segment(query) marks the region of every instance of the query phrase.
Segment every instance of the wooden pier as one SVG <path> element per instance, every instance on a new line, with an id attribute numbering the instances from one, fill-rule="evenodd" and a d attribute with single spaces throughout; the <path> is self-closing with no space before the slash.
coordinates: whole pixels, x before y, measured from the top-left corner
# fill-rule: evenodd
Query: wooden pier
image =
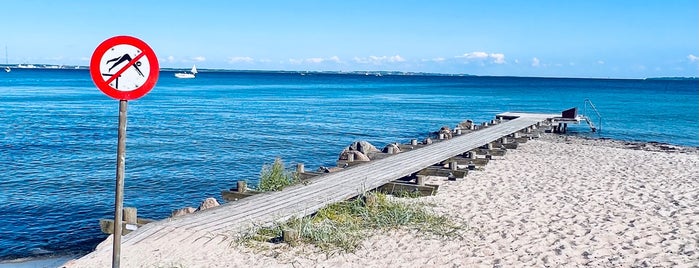
<path id="1" fill-rule="evenodd" d="M 348 167 L 336 172 L 325 173 L 314 177 L 301 184 L 286 188 L 282 191 L 259 193 L 221 206 L 187 215 L 150 223 L 123 237 L 121 256 L 126 257 L 133 252 L 147 251 L 163 258 L 182 258 L 177 255 L 183 253 L 159 248 L 152 241 L 165 241 L 176 244 L 194 244 L 203 246 L 222 243 L 230 243 L 235 236 L 251 230 L 254 226 L 265 226 L 292 218 L 310 215 L 326 205 L 342 201 L 383 186 L 397 179 L 415 174 L 428 167 L 453 158 L 457 160 L 462 154 L 499 140 L 514 133 L 524 133 L 531 130 L 533 126 L 548 120 L 555 115 L 545 114 L 526 114 L 504 113 L 496 117 L 504 120 L 500 123 L 425 146 L 379 159 Z M 112 247 L 102 247 L 87 256 L 109 258 Z"/>

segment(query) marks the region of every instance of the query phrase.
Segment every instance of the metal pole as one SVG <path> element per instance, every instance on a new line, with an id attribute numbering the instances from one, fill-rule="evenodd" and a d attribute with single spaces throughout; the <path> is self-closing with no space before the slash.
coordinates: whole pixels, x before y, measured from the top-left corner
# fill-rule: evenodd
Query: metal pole
<path id="1" fill-rule="evenodd" d="M 112 267 L 116 268 L 120 267 L 120 254 L 122 230 L 123 206 L 124 177 L 125 165 L 125 153 L 127 112 L 127 100 L 120 100 L 119 107 L 118 143 L 117 148 L 117 164 L 116 177 L 115 200 L 115 211 L 113 239 L 113 254 Z"/>

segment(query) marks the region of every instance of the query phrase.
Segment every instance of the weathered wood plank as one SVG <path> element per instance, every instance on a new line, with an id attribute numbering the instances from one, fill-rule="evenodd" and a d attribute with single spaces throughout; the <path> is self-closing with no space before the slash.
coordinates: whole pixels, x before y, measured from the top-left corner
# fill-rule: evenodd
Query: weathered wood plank
<path id="1" fill-rule="evenodd" d="M 428 167 L 418 172 L 418 175 L 427 176 L 433 176 L 448 177 L 452 176 L 455 178 L 463 178 L 467 175 L 468 171 L 466 170 L 452 170 L 441 167 L 435 166 L 431 166 L 433 167 Z"/>
<path id="2" fill-rule="evenodd" d="M 255 191 L 251 191 L 249 190 L 245 192 L 241 192 L 224 190 L 221 193 L 223 199 L 228 202 L 238 201 L 238 200 L 252 196 L 259 193 L 259 192 Z"/>
<path id="3" fill-rule="evenodd" d="M 376 189 L 383 193 L 395 195 L 395 194 L 399 194 L 402 192 L 412 193 L 413 192 L 418 192 L 422 196 L 426 196 L 435 195 L 438 189 L 438 185 L 427 184 L 423 185 L 411 184 L 407 183 L 395 182 L 389 182 Z"/>

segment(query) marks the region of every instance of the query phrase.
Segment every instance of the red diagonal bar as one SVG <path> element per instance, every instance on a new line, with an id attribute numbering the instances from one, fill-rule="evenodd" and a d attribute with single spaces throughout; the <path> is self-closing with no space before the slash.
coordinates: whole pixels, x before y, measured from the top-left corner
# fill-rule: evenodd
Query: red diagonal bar
<path id="1" fill-rule="evenodd" d="M 142 53 L 136 56 L 135 58 L 128 62 L 126 66 L 120 69 L 108 79 L 104 82 L 107 84 L 111 84 L 110 83 L 121 75 L 127 69 L 138 60 L 145 55 L 143 52 Z"/>

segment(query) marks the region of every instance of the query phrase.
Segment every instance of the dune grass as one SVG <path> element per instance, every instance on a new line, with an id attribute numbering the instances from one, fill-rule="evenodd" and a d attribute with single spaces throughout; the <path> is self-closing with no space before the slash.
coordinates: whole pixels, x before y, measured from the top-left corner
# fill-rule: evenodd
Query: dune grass
<path id="1" fill-rule="evenodd" d="M 425 209 L 424 205 L 416 203 L 410 204 L 393 200 L 384 194 L 372 192 L 360 197 L 326 206 L 313 215 L 302 218 L 295 218 L 268 228 L 259 228 L 254 232 L 242 238 L 246 241 L 275 242 L 283 242 L 282 236 L 284 230 L 295 230 L 299 235 L 298 240 L 290 242 L 292 246 L 298 243 L 306 243 L 314 245 L 327 253 L 334 251 L 353 252 L 360 247 L 363 240 L 368 234 L 377 230 L 388 230 L 400 228 L 413 229 L 423 233 L 428 233 L 443 237 L 459 237 L 459 230 L 464 227 L 455 224 L 445 217 L 436 215 Z"/>
<path id="2" fill-rule="evenodd" d="M 284 164 L 281 158 L 277 157 L 272 164 L 267 164 L 263 165 L 260 175 L 259 184 L 257 190 L 262 192 L 271 191 L 279 191 L 288 186 L 295 184 L 299 181 L 297 176 L 295 172 L 291 171 L 285 169 Z"/>

